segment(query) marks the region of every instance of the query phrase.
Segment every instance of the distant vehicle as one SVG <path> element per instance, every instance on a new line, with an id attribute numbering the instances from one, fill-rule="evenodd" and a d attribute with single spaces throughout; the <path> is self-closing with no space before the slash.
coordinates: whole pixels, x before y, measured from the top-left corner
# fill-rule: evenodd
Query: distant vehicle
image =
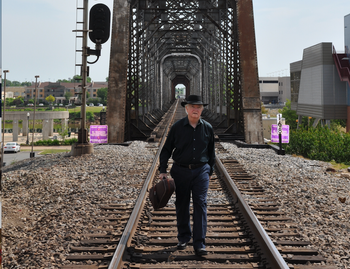
<path id="1" fill-rule="evenodd" d="M 90 103 L 89 106 L 92 107 L 95 105 L 92 103 Z"/>
<path id="2" fill-rule="evenodd" d="M 27 106 L 34 106 L 34 104 L 30 103 L 28 103 Z"/>
<path id="3" fill-rule="evenodd" d="M 43 103 L 39 103 L 39 106 L 44 106 L 44 104 Z"/>
<path id="4" fill-rule="evenodd" d="M 59 106 L 63 106 L 62 102 L 61 104 L 60 102 Z"/>
<path id="5" fill-rule="evenodd" d="M 4 152 L 16 152 L 14 153 L 20 152 L 20 147 L 19 143 L 15 142 L 9 142 L 5 144 L 4 148 Z"/>
<path id="6" fill-rule="evenodd" d="M 69 102 L 68 106 L 72 106 L 71 102 L 70 104 Z"/>
<path id="7" fill-rule="evenodd" d="M 99 104 L 100 107 L 103 107 L 103 104 Z"/>

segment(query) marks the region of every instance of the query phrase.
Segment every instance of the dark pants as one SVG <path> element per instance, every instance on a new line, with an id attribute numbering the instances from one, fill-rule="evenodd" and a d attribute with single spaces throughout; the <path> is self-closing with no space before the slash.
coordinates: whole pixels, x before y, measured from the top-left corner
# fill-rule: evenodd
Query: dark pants
<path id="1" fill-rule="evenodd" d="M 176 187 L 176 214 L 177 218 L 178 240 L 181 242 L 186 242 L 190 241 L 191 237 L 190 214 L 190 198 L 192 192 L 193 208 L 193 245 L 194 249 L 205 248 L 205 241 L 207 226 L 207 193 L 209 185 L 209 180 L 210 166 L 207 164 L 201 167 L 194 169 L 190 169 L 174 164 L 170 172 L 173 179 L 174 179 Z"/>

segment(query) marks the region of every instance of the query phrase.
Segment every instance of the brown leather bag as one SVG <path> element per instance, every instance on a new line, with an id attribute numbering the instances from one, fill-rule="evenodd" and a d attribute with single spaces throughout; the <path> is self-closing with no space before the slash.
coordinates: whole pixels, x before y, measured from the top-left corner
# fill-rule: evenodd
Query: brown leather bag
<path id="1" fill-rule="evenodd" d="M 173 179 L 171 178 L 164 178 L 160 181 L 149 190 L 149 198 L 151 202 L 154 209 L 156 210 L 162 208 L 166 206 L 170 198 L 175 190 L 175 184 Z"/>

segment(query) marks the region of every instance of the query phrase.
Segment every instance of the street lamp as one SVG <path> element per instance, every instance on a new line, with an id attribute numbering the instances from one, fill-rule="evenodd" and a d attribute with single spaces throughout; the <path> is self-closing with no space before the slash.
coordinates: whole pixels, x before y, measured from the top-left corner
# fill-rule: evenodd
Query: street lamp
<path id="1" fill-rule="evenodd" d="M 36 109 L 37 93 L 37 79 L 40 77 L 37 75 L 35 76 L 36 80 L 35 83 L 35 87 L 34 104 L 34 108 L 33 121 L 33 125 L 32 142 L 32 146 L 30 154 L 30 158 L 36 157 L 35 156 L 35 154 L 33 150 L 34 142 L 35 125 L 35 115 Z"/>
<path id="2" fill-rule="evenodd" d="M 2 169 L 4 162 L 4 143 L 5 143 L 4 139 L 5 121 L 5 111 L 6 93 L 6 74 L 10 71 L 8 70 L 4 70 L 4 94 L 3 105 L 2 122 L 3 126 L 2 127 L 2 135 L 1 152 L 0 170 L 0 191 L 2 188 L 1 184 L 2 178 Z"/>
<path id="3" fill-rule="evenodd" d="M 27 116 L 27 139 L 26 143 L 28 146 L 29 142 L 29 118 L 30 114 L 28 111 Z"/>

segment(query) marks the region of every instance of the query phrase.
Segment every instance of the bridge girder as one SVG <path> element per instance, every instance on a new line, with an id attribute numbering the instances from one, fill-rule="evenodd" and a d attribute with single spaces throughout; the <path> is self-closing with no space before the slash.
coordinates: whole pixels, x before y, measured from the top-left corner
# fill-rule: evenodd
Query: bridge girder
<path id="1" fill-rule="evenodd" d="M 184 0 L 136 0 L 132 1 L 114 0 L 108 99 L 107 123 L 109 127 L 109 142 L 117 143 L 133 139 L 133 131 L 143 125 L 142 117 L 153 110 L 164 109 L 174 98 L 174 88 L 178 81 L 184 81 L 191 93 L 202 95 L 203 100 L 209 103 L 208 109 L 211 114 L 219 116 L 220 125 L 226 128 L 225 132 L 244 134 L 247 143 L 263 143 L 260 99 L 257 66 L 254 23 L 252 0 L 198 0 L 194 1 Z"/>

